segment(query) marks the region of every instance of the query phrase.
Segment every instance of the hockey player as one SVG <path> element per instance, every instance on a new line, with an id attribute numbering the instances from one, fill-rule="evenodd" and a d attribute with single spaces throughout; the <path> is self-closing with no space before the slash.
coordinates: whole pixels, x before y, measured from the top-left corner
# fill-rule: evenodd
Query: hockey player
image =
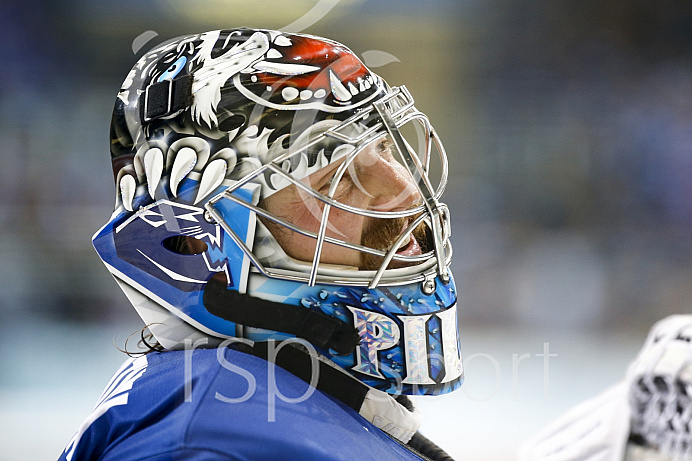
<path id="1" fill-rule="evenodd" d="M 241 28 L 184 36 L 161 44 L 141 57 L 128 75 L 117 97 L 111 125 L 111 155 L 117 190 L 116 208 L 109 222 L 93 236 L 95 249 L 154 337 L 153 351 L 128 359 L 106 387 L 95 408 L 65 448 L 61 460 L 282 459 L 321 460 L 449 459 L 447 455 L 418 432 L 421 417 L 406 395 L 439 395 L 459 388 L 463 375 L 457 328 L 457 293 L 449 267 L 451 255 L 449 211 L 440 200 L 448 177 L 445 150 L 426 116 L 417 110 L 406 87 L 390 87 L 342 44 L 313 36 Z"/>

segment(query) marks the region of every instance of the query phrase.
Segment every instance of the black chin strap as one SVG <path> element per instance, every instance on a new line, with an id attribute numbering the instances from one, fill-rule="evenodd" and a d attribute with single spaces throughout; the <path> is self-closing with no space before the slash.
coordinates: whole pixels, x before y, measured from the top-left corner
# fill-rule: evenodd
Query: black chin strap
<path id="1" fill-rule="evenodd" d="M 412 448 L 423 456 L 432 461 L 453 461 L 455 460 L 433 442 L 424 436 L 420 432 L 416 432 L 408 443 L 408 446 Z"/>
<path id="2" fill-rule="evenodd" d="M 341 355 L 351 353 L 359 343 L 360 337 L 357 330 L 352 326 L 334 317 L 307 308 L 269 301 L 261 299 L 227 289 L 224 283 L 211 278 L 204 291 L 203 302 L 208 311 L 214 315 L 238 324 L 248 326 L 290 334 L 303 339 L 319 348 L 332 350 Z"/>
<path id="3" fill-rule="evenodd" d="M 361 338 L 355 328 L 335 318 L 310 309 L 260 299 L 225 288 L 227 284 L 212 278 L 207 284 L 203 297 L 203 303 L 210 313 L 238 324 L 291 334 L 321 348 L 329 348 L 340 354 L 352 353 Z M 309 384 L 313 384 L 314 360 L 310 353 L 292 344 L 282 347 L 275 345 L 270 354 L 269 342 L 257 342 L 252 345 L 236 342 L 232 347 L 238 350 L 274 363 Z M 359 413 L 370 389 L 367 385 L 337 368 L 318 358 L 317 362 L 319 366 L 315 388 L 320 391 L 338 400 Z M 427 460 L 438 461 L 454 461 L 451 457 L 440 448 L 417 431 L 406 445 L 394 437 L 391 438 Z M 398 395 L 395 400 L 410 411 L 414 410 L 410 401 L 405 395 Z"/>
<path id="4" fill-rule="evenodd" d="M 276 364 L 307 383 L 312 383 L 313 373 L 317 379 L 315 388 L 324 393 L 333 397 L 358 412 L 362 405 L 369 390 L 368 386 L 347 374 L 317 358 L 319 369 L 315 370 L 313 366 L 313 358 L 310 353 L 298 347 L 294 344 L 288 344 L 282 347 L 280 343 L 275 343 L 271 357 L 269 353 L 269 342 L 256 342 L 251 346 L 244 343 L 234 343 L 233 348 L 245 353 L 256 356 Z"/>
<path id="5" fill-rule="evenodd" d="M 272 362 L 309 384 L 313 384 L 313 373 L 316 374 L 316 389 L 340 401 L 359 413 L 370 388 L 360 381 L 318 358 L 319 370 L 313 370 L 313 358 L 309 352 L 292 344 L 281 347 L 279 343 L 274 345 L 270 356 L 269 343 L 263 342 L 257 342 L 252 345 L 244 343 L 234 343 L 232 347 L 240 351 Z M 406 445 L 394 437 L 391 438 L 420 456 L 425 460 L 434 461 L 454 461 L 447 453 L 417 431 Z M 398 395 L 395 400 L 409 411 L 413 411 L 413 405 L 406 395 Z"/>

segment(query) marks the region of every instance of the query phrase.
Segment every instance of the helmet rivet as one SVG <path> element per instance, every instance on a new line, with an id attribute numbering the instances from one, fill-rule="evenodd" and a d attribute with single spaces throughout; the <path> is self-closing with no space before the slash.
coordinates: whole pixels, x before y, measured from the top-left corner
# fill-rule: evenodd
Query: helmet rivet
<path id="1" fill-rule="evenodd" d="M 421 290 L 425 295 L 429 295 L 433 293 L 435 291 L 436 285 L 434 279 L 429 278 L 429 279 L 424 280 L 421 285 Z"/>

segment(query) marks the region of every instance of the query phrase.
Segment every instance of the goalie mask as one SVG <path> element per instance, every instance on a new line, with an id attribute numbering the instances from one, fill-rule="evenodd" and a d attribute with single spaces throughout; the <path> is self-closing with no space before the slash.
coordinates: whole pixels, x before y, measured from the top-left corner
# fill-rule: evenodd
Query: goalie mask
<path id="1" fill-rule="evenodd" d="M 116 99 L 111 128 L 111 151 L 117 191 L 116 208 L 110 220 L 92 239 L 97 252 L 161 345 L 172 350 L 203 339 L 214 345 L 232 337 L 258 341 L 296 337 L 309 342 L 323 355 L 364 383 L 389 393 L 438 394 L 457 389 L 463 377 L 457 329 L 457 295 L 449 266 L 452 254 L 448 208 L 440 201 L 447 179 L 446 154 L 426 116 L 417 110 L 407 89 L 390 87 L 341 44 L 316 37 L 265 30 L 235 29 L 186 36 L 163 43 L 142 57 L 128 75 Z"/>

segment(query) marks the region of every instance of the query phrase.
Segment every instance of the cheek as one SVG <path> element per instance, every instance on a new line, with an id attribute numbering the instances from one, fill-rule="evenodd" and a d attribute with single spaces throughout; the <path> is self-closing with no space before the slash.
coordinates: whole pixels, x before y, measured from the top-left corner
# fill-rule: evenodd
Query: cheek
<path id="1" fill-rule="evenodd" d="M 297 201 L 282 209 L 285 219 L 299 227 L 313 232 L 317 232 L 321 221 L 322 213 L 321 203 L 312 197 L 305 197 L 301 200 Z"/>
<path id="2" fill-rule="evenodd" d="M 291 187 L 278 192 L 264 200 L 263 206 L 268 212 L 285 220 L 299 227 L 309 230 L 313 230 L 318 225 L 321 214 L 319 203 L 312 197 L 308 195 L 302 196 L 295 189 L 295 187 Z"/>
<path id="3" fill-rule="evenodd" d="M 362 235 L 363 221 L 360 217 L 355 218 L 348 213 L 342 212 L 331 216 L 326 231 L 327 236 L 351 243 L 360 244 Z M 312 261 L 314 257 L 316 239 L 289 231 L 274 233 L 276 239 L 289 256 L 304 261 Z M 361 256 L 359 252 L 345 248 L 335 244 L 325 243 L 323 247 L 320 260 L 324 263 L 341 264 L 357 266 L 361 263 Z M 319 232 L 319 221 L 313 217 L 304 218 L 293 224 L 315 233 Z"/>
<path id="4" fill-rule="evenodd" d="M 286 197 L 279 192 L 266 200 L 264 206 L 266 210 L 290 222 L 296 226 L 315 233 L 319 232 L 323 209 L 322 203 L 311 197 L 298 197 L 297 193 Z M 331 208 L 325 235 L 333 238 L 356 244 L 362 244 L 362 234 L 365 223 L 365 218 L 336 208 Z M 316 239 L 293 232 L 285 228 L 270 228 L 276 239 L 289 256 L 305 261 L 313 261 Z M 325 243 L 322 252 L 321 261 L 326 263 L 343 264 L 357 266 L 360 262 L 360 253 L 337 245 Z"/>
<path id="5" fill-rule="evenodd" d="M 360 244 L 362 240 L 362 233 L 364 225 L 364 217 L 336 209 L 332 209 L 330 213 L 326 234 L 331 237 L 337 238 L 352 243 Z"/>
<path id="6" fill-rule="evenodd" d="M 301 228 L 318 234 L 322 219 L 324 207 L 323 203 L 311 197 L 303 197 L 302 200 L 292 203 L 287 206 L 282 207 L 281 212 L 284 218 Z M 326 231 L 326 235 L 338 239 L 357 244 L 361 243 L 362 232 L 364 224 L 364 217 L 360 216 L 333 207 L 330 209 Z M 294 239 L 303 246 L 304 242 L 310 242 L 310 247 L 314 248 L 314 239 L 300 235 L 295 235 Z"/>

